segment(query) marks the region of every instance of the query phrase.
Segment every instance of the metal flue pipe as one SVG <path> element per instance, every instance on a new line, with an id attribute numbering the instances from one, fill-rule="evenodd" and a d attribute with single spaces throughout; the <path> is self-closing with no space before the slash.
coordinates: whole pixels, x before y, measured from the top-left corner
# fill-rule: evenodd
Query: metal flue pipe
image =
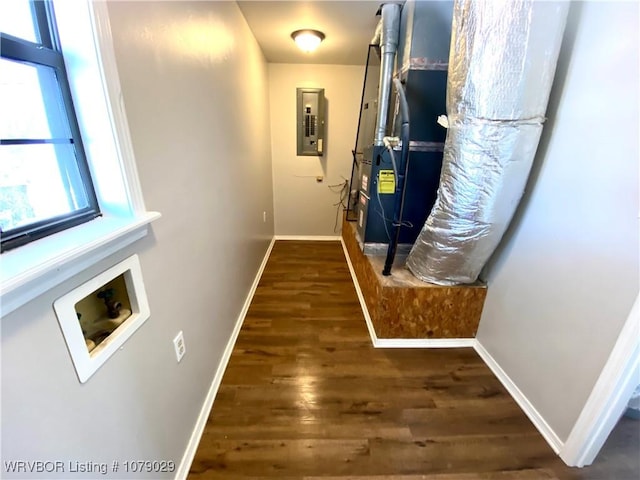
<path id="1" fill-rule="evenodd" d="M 393 3 L 385 3 L 381 9 L 381 20 L 382 24 L 380 40 L 381 54 L 381 61 L 377 117 L 376 130 L 374 144 L 378 146 L 383 145 L 383 141 L 386 131 L 388 116 L 392 77 L 395 63 L 395 56 L 398 45 L 400 17 L 400 5 Z"/>

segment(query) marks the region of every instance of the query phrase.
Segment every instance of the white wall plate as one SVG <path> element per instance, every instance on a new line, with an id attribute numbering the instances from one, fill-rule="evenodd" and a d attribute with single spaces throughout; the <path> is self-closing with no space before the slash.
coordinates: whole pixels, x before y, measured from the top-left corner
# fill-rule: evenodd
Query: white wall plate
<path id="1" fill-rule="evenodd" d="M 150 316 L 150 312 L 143 281 L 138 255 L 133 255 L 76 288 L 54 302 L 54 309 L 80 382 L 84 384 Z M 124 275 L 127 292 L 131 306 L 131 315 L 104 340 L 90 352 L 87 347 L 80 323 L 77 318 L 75 306 L 78 302 L 120 275 Z"/>

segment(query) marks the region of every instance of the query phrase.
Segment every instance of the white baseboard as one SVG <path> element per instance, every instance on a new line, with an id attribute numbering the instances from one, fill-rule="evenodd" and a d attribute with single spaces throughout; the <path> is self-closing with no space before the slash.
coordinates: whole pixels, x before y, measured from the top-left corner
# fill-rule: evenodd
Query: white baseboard
<path id="1" fill-rule="evenodd" d="M 324 236 L 302 235 L 275 235 L 275 240 L 285 240 L 308 241 L 340 241 L 342 237 L 338 235 L 332 236 Z"/>
<path id="2" fill-rule="evenodd" d="M 176 472 L 175 480 L 182 480 L 186 479 L 198 447 L 208 418 L 236 341 L 265 267 L 269 258 L 272 249 L 275 242 L 275 238 L 273 238 L 268 247 L 243 306 L 227 344 L 204 402 L 179 466 Z"/>
<path id="3" fill-rule="evenodd" d="M 345 244 L 341 237 L 340 239 L 351 276 L 361 307 L 370 336 L 372 344 L 375 348 L 451 348 L 474 347 L 475 343 L 475 338 L 417 339 L 387 338 L 378 338 L 376 333 L 361 289 Z"/>
<path id="4" fill-rule="evenodd" d="M 447 338 L 423 339 L 377 338 L 373 345 L 377 348 L 473 348 L 475 344 L 475 338 Z"/>
<path id="5" fill-rule="evenodd" d="M 563 442 L 535 408 L 524 394 L 480 342 L 476 339 L 474 347 L 477 353 L 500 381 L 505 388 L 531 421 L 556 454 L 560 452 L 563 446 Z"/>
<path id="6" fill-rule="evenodd" d="M 372 343 L 375 347 L 378 339 L 370 317 L 366 303 L 351 261 L 348 252 L 346 245 L 343 239 L 341 237 L 340 240 L 347 263 L 357 295 L 365 320 Z"/>
<path id="7" fill-rule="evenodd" d="M 499 380 L 534 425 L 556 454 L 563 452 L 564 443 L 523 393 L 477 339 L 473 338 L 449 339 L 381 339 L 377 337 L 360 287 L 344 241 L 341 240 L 342 246 L 356 291 L 364 316 L 373 346 L 377 348 L 450 348 L 473 347 L 485 363 Z M 570 455 L 577 457 L 576 453 L 572 451 Z M 568 463 L 566 459 L 563 454 L 563 460 Z"/>

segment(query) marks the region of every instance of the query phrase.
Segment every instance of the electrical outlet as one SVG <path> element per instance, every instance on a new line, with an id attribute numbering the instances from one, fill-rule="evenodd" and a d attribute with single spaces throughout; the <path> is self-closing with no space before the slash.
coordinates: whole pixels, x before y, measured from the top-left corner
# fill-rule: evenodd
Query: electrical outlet
<path id="1" fill-rule="evenodd" d="M 186 351 L 184 340 L 183 333 L 184 332 L 180 331 L 173 340 L 174 347 L 177 360 L 179 362 L 181 361 Z"/>
<path id="2" fill-rule="evenodd" d="M 265 211 L 263 211 L 263 222 L 266 223 L 267 219 L 267 212 Z"/>

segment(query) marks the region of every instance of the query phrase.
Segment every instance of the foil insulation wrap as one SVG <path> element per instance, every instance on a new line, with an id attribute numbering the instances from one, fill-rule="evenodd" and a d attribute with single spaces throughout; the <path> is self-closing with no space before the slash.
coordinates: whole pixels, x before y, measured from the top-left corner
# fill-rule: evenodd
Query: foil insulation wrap
<path id="1" fill-rule="evenodd" d="M 540 138 L 569 6 L 568 2 L 557 2 L 498 0 L 491 1 L 455 0 L 447 91 L 447 110 L 449 125 L 445 146 L 440 182 L 436 202 L 407 260 L 407 266 L 415 276 L 424 281 L 442 285 L 473 283 L 502 238 L 522 196 Z"/>

